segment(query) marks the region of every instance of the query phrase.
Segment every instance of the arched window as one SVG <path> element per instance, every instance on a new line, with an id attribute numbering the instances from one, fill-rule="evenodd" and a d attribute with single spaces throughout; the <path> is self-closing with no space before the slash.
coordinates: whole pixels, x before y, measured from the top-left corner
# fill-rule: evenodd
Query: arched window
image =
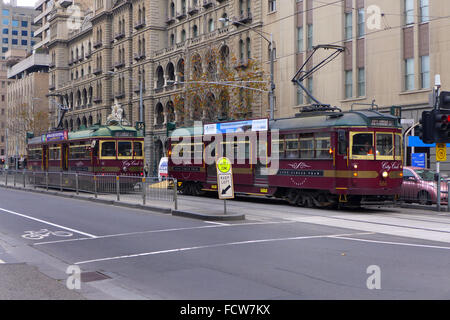
<path id="1" fill-rule="evenodd" d="M 160 66 L 159 65 L 156 71 L 157 83 L 157 88 L 161 88 L 163 87 L 165 82 L 164 79 L 164 72 L 162 67 Z"/>
<path id="2" fill-rule="evenodd" d="M 245 53 L 244 42 L 242 39 L 239 42 L 239 48 L 240 60 L 243 61 L 245 57 Z"/>
<path id="3" fill-rule="evenodd" d="M 163 105 L 160 103 L 158 103 L 155 108 L 155 112 L 156 116 L 155 118 L 156 120 L 156 124 L 159 125 L 163 124 L 164 122 L 164 114 Z"/>
<path id="4" fill-rule="evenodd" d="M 185 75 L 184 77 L 185 72 L 184 67 L 184 59 L 180 59 L 177 64 L 177 67 L 178 81 L 183 82 L 185 81 Z"/>
<path id="5" fill-rule="evenodd" d="M 193 32 L 193 36 L 194 38 L 198 37 L 198 29 L 197 25 L 194 25 L 192 30 Z"/>
<path id="6" fill-rule="evenodd" d="M 246 39 L 247 53 L 247 59 L 251 59 L 251 42 L 250 38 L 248 38 Z"/>
<path id="7" fill-rule="evenodd" d="M 183 29 L 181 32 L 181 42 L 185 42 L 186 40 L 186 31 Z"/>
<path id="8" fill-rule="evenodd" d="M 175 6 L 173 2 L 171 2 L 170 7 L 170 17 L 175 17 Z"/>

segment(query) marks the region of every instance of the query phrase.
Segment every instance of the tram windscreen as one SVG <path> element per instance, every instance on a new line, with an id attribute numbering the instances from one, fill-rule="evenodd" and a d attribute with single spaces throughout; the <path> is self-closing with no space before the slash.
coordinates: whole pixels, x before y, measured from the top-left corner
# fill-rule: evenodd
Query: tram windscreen
<path id="1" fill-rule="evenodd" d="M 118 144 L 118 156 L 121 157 L 131 157 L 132 155 L 132 145 L 131 141 L 119 141 Z"/>
<path id="2" fill-rule="evenodd" d="M 104 157 L 115 157 L 116 155 L 116 149 L 115 142 L 113 141 L 109 141 L 107 142 L 102 142 L 101 156 Z"/>
<path id="3" fill-rule="evenodd" d="M 373 145 L 373 134 L 371 133 L 359 133 L 353 135 L 352 154 L 355 155 L 362 155 L 366 156 L 370 155 L 370 156 L 374 154 L 373 151 L 374 150 Z"/>
<path id="4" fill-rule="evenodd" d="M 376 148 L 377 156 L 393 156 L 394 147 L 393 140 L 393 134 L 391 133 L 377 133 L 376 135 L 376 139 L 377 143 L 376 144 Z"/>

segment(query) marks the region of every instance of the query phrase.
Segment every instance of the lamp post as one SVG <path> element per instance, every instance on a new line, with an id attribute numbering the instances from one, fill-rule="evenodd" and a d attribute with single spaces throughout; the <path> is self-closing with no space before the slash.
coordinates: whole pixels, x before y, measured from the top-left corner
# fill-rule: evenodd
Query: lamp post
<path id="1" fill-rule="evenodd" d="M 253 31 L 259 35 L 270 44 L 270 81 L 269 100 L 270 112 L 270 116 L 269 120 L 273 120 L 274 118 L 274 104 L 275 94 L 274 89 L 275 91 L 274 76 L 274 61 L 273 38 L 273 34 L 264 32 L 266 34 L 270 35 L 270 39 L 267 39 L 262 33 L 262 32 L 257 31 L 251 27 L 248 29 Z M 245 24 L 237 21 L 232 21 L 228 18 L 224 17 L 217 19 L 221 22 L 230 22 L 244 26 L 246 26 Z"/>

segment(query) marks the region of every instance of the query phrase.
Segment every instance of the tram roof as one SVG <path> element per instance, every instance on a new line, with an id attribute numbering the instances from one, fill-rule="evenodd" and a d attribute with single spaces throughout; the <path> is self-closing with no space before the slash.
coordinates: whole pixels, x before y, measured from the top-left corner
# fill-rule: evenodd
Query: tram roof
<path id="1" fill-rule="evenodd" d="M 132 137 L 143 137 L 143 135 L 133 127 L 129 126 L 122 126 L 118 125 L 114 126 L 105 126 L 96 125 L 72 132 L 68 132 L 68 140 L 74 140 L 85 139 L 95 137 Z M 39 144 L 43 142 L 42 136 L 39 136 L 28 139 L 28 144 Z M 119 133 L 127 133 L 123 136 Z M 51 140 L 46 142 L 51 143 Z"/>
<path id="2" fill-rule="evenodd" d="M 328 113 L 324 115 L 310 116 L 299 117 L 282 119 L 278 119 L 270 121 L 270 129 L 288 130 L 331 127 L 382 127 L 401 128 L 397 117 L 372 110 L 365 110 L 363 111 L 351 111 L 339 113 Z"/>
<path id="3" fill-rule="evenodd" d="M 363 110 L 359 111 L 352 111 L 331 113 L 316 115 L 287 118 L 272 120 L 269 123 L 269 129 L 287 130 L 310 129 L 330 127 L 378 127 L 401 128 L 398 118 L 388 114 L 384 114 L 374 110 Z M 203 135 L 203 127 L 196 127 L 194 135 L 194 127 L 182 127 L 172 132 L 170 135 L 184 136 Z"/>

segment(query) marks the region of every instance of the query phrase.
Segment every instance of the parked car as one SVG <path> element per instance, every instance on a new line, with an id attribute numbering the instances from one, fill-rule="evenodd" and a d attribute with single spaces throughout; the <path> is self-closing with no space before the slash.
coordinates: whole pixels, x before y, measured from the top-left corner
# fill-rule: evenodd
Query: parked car
<path id="1" fill-rule="evenodd" d="M 405 202 L 414 202 L 422 204 L 427 204 L 429 205 L 437 202 L 437 181 L 435 181 L 435 172 L 431 170 L 417 167 L 404 167 L 403 171 L 402 198 Z M 441 203 L 447 203 L 448 199 L 448 191 L 447 182 L 441 177 L 441 191 L 440 195 Z"/>

